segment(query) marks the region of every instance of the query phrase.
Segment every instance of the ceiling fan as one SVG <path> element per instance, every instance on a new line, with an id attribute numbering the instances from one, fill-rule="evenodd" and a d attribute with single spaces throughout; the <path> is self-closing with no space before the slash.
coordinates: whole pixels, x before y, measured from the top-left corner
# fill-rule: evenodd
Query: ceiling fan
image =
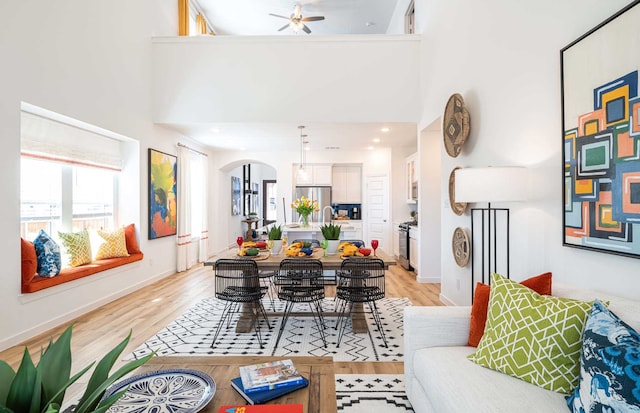
<path id="1" fill-rule="evenodd" d="M 290 27 L 297 33 L 301 29 L 307 33 L 311 33 L 311 30 L 303 23 L 305 22 L 325 20 L 325 16 L 317 16 L 303 17 L 301 13 L 301 5 L 296 3 L 294 11 L 289 17 L 271 13 L 268 14 L 275 17 L 277 17 L 286 19 L 290 22 L 278 29 L 278 32 Z"/>

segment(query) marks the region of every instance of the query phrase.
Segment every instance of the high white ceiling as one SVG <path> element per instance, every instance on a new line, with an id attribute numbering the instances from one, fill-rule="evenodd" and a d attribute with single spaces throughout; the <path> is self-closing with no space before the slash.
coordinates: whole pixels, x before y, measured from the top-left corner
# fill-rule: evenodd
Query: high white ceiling
<path id="1" fill-rule="evenodd" d="M 208 147 L 224 150 L 272 151 L 276 149 L 292 148 L 297 151 L 300 146 L 300 133 L 299 124 L 280 123 L 218 123 L 220 124 L 176 125 L 166 125 Z M 385 147 L 412 146 L 416 144 L 417 129 L 415 123 L 303 123 L 302 134 L 307 135 L 304 139 L 309 151 L 364 150 Z M 383 127 L 389 131 L 382 131 Z"/>
<path id="2" fill-rule="evenodd" d="M 297 35 L 302 36 L 360 34 L 385 34 L 397 4 L 397 0 L 192 0 L 202 11 L 218 36 L 225 35 Z M 298 125 L 305 125 L 304 134 L 309 135 L 305 138 L 309 151 L 359 150 L 378 147 L 411 146 L 416 144 L 416 125 L 412 123 L 308 123 L 232 123 L 210 124 L 172 124 L 167 126 L 209 147 L 222 150 L 248 150 L 263 151 L 281 148 L 300 148 L 300 132 Z M 302 31 L 296 34 L 290 27 L 278 32 L 289 20 L 268 15 L 271 13 L 289 17 L 294 11 L 296 4 L 300 4 L 302 17 L 325 16 L 325 20 L 305 22 L 312 32 L 308 34 Z M 382 128 L 389 128 L 388 132 L 382 132 Z"/>
<path id="3" fill-rule="evenodd" d="M 398 0 L 239 0 L 197 0 L 198 4 L 212 26 L 217 35 L 296 35 L 290 28 L 279 32 L 278 29 L 287 24 L 287 20 L 269 15 L 271 13 L 289 17 L 293 13 L 296 3 L 301 5 L 303 17 L 318 16 L 324 16 L 325 20 L 306 23 L 311 31 L 311 35 L 354 34 L 385 34 Z M 301 31 L 299 35 L 310 35 Z"/>

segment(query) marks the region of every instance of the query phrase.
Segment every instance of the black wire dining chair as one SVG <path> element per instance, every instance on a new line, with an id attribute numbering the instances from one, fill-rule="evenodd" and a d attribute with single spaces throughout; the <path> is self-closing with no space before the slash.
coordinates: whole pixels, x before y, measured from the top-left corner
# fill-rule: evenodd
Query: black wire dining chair
<path id="1" fill-rule="evenodd" d="M 360 257 L 345 259 L 341 265 L 341 269 L 336 272 L 337 283 L 336 290 L 336 297 L 339 316 L 335 327 L 339 330 L 337 345 L 339 347 L 347 323 L 346 318 L 352 314 L 355 302 L 368 306 L 380 335 L 387 349 L 388 345 L 376 302 L 385 297 L 385 273 L 384 262 L 378 258 Z"/>
<path id="2" fill-rule="evenodd" d="M 282 334 L 295 304 L 302 303 L 308 303 L 312 316 L 317 327 L 325 348 L 327 347 L 326 336 L 324 330 L 325 326 L 322 311 L 321 302 L 325 296 L 324 285 L 322 280 L 323 274 L 323 266 L 321 261 L 316 259 L 302 258 L 287 258 L 281 261 L 275 283 L 278 298 L 285 302 L 285 309 L 283 318 L 277 338 L 274 350 L 276 350 Z"/>
<path id="3" fill-rule="evenodd" d="M 231 320 L 233 314 L 238 312 L 251 313 L 260 348 L 264 348 L 260 330 L 260 322 L 259 318 L 260 312 L 271 330 L 262 301 L 267 289 L 261 284 L 257 264 L 251 259 L 220 259 L 215 262 L 214 270 L 215 274 L 215 297 L 226 302 L 218 325 L 215 332 L 211 347 L 215 348 L 215 343 L 224 324 L 229 328 Z"/>

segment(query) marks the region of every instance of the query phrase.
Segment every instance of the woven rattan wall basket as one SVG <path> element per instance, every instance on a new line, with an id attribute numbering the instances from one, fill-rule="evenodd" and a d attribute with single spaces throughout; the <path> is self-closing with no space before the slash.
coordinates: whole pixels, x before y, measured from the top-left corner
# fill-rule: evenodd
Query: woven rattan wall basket
<path id="1" fill-rule="evenodd" d="M 445 149 L 449 156 L 456 157 L 460 154 L 461 150 L 469 135 L 470 129 L 470 117 L 465 105 L 464 101 L 461 95 L 456 93 L 451 96 L 446 104 L 443 121 L 443 136 Z"/>

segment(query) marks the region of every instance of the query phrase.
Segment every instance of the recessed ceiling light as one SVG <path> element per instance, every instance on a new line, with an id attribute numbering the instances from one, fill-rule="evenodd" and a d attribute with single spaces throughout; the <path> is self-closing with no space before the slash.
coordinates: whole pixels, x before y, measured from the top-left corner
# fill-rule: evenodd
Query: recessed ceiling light
<path id="1" fill-rule="evenodd" d="M 381 128 L 381 131 L 386 133 L 387 132 L 391 131 L 390 130 L 388 127 L 385 127 Z"/>
<path id="2" fill-rule="evenodd" d="M 381 141 L 380 138 L 374 138 L 373 141 L 375 143 L 379 143 Z"/>
<path id="3" fill-rule="evenodd" d="M 367 21 L 365 24 L 366 27 L 370 27 L 375 25 L 376 23 L 372 21 Z"/>

